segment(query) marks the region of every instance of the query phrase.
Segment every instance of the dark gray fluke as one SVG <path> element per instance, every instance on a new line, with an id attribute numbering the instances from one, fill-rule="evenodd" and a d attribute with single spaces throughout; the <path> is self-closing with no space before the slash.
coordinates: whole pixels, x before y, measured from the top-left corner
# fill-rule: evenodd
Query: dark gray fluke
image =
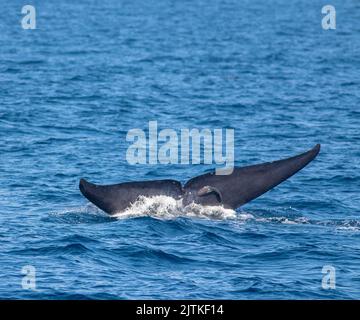
<path id="1" fill-rule="evenodd" d="M 184 206 L 193 202 L 204 205 L 221 205 L 227 208 L 235 209 L 265 193 L 290 177 L 303 168 L 315 158 L 321 149 L 318 143 L 313 149 L 301 154 L 287 159 L 250 166 L 244 167 L 235 167 L 231 175 L 216 175 L 214 171 L 191 179 L 183 186 L 177 180 L 162 180 L 131 182 L 101 186 L 90 183 L 83 179 L 80 180 L 79 189 L 86 198 L 108 214 L 114 214 L 125 210 L 141 196 L 149 197 L 162 195 L 172 197 L 176 199 L 182 199 Z"/>

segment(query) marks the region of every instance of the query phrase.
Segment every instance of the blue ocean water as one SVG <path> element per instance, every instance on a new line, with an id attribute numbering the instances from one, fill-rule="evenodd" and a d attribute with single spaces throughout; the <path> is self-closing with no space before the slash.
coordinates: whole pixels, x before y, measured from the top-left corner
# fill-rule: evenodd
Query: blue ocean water
<path id="1" fill-rule="evenodd" d="M 360 299 L 360 160 L 360 90 L 360 5 L 358 1 L 331 1 L 337 12 L 337 29 L 324 31 L 321 26 L 321 8 L 330 1 L 245 0 L 145 1 L 132 0 L 76 1 L 31 1 L 37 11 L 37 30 L 23 30 L 20 23 L 23 1 L 2 1 L 0 17 L 0 298 L 37 299 Z M 124 157 L 129 144 L 125 139 L 127 131 L 132 128 L 146 129 L 150 120 L 157 120 L 160 128 L 235 128 L 236 165 L 245 165 L 279 159 L 305 151 L 317 143 L 322 143 L 321 153 L 309 167 L 265 195 L 239 209 L 235 216 L 196 217 L 178 215 L 156 207 L 147 212 L 121 219 L 110 218 L 88 203 L 77 190 L 80 177 L 104 184 L 140 180 L 171 178 L 184 182 L 214 166 L 196 165 L 129 165 Z M 36 291 L 22 289 L 22 268 L 28 264 L 36 268 Z M 336 271 L 336 289 L 322 289 L 322 267 L 332 265 Z"/>

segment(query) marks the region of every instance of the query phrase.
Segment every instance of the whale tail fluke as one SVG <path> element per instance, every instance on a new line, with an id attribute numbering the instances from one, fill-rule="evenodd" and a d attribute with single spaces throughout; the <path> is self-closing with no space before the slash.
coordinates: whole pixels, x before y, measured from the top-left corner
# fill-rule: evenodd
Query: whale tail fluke
<path id="1" fill-rule="evenodd" d="M 310 150 L 306 152 L 293 157 L 281 160 L 244 167 L 235 167 L 231 175 L 225 176 L 218 176 L 213 173 L 209 173 L 204 175 L 193 178 L 186 183 L 185 189 L 199 189 L 205 186 L 210 186 L 217 189 L 222 195 L 223 206 L 235 209 L 267 192 L 299 171 L 312 161 L 318 154 L 320 150 L 320 144 L 318 144 Z"/>
<path id="2" fill-rule="evenodd" d="M 217 175 L 213 172 L 198 176 L 191 179 L 182 187 L 181 183 L 175 180 L 161 180 L 129 182 L 111 185 L 96 185 L 81 179 L 79 185 L 81 193 L 91 202 L 104 211 L 110 214 L 114 214 L 124 210 L 137 200 L 139 196 L 151 197 L 162 195 L 172 197 L 178 199 L 182 198 L 185 205 L 192 202 L 204 205 L 222 205 L 226 208 L 235 209 L 260 196 L 287 179 L 309 164 L 318 154 L 320 150 L 320 145 L 318 144 L 310 150 L 296 156 L 281 160 L 244 167 L 235 167 L 233 171 L 230 175 Z"/>
<path id="3" fill-rule="evenodd" d="M 131 204 L 135 202 L 138 198 L 140 196 L 150 197 L 162 195 L 179 199 L 182 194 L 182 187 L 179 181 L 173 180 L 138 181 L 134 182 L 128 182 L 110 185 L 99 185 L 93 184 L 82 178 L 79 183 L 79 188 L 81 192 L 88 200 L 107 213 L 112 215 L 124 210 Z"/>
<path id="4" fill-rule="evenodd" d="M 113 195 L 110 189 L 106 186 L 102 186 L 96 185 L 87 181 L 84 179 L 80 179 L 79 186 L 79 188 L 81 192 L 87 199 L 98 207 L 106 212 L 111 212 L 114 205 L 114 202 L 112 196 Z"/>

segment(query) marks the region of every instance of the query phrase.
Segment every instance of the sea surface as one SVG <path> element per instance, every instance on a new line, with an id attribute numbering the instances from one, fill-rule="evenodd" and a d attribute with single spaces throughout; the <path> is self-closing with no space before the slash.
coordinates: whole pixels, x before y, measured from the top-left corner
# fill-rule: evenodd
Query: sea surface
<path id="1" fill-rule="evenodd" d="M 137 0 L 69 1 L 31 1 L 36 9 L 36 30 L 23 30 L 21 25 L 23 1 L 1 1 L 0 21 L 0 298 L 7 299 L 360 299 L 360 5 L 359 1 L 279 0 L 245 0 L 141 1 Z M 183 182 L 216 166 L 199 164 L 131 165 L 126 161 L 126 151 L 131 144 L 125 138 L 129 129 L 136 128 L 147 130 L 149 121 L 157 121 L 159 129 L 230 128 L 235 129 L 235 161 L 240 166 L 275 160 L 301 153 L 321 142 L 322 147 L 318 158 L 298 174 L 271 191 L 234 212 L 216 208 L 196 207 L 184 210 L 170 198 L 143 199 L 131 207 L 126 214 L 111 218 L 89 203 L 79 192 L 78 185 L 80 177 L 99 184 L 156 179 L 176 179 Z M 321 8 L 330 2 L 336 9 L 336 30 L 323 30 Z M 23 272 L 26 266 L 34 267 L 36 290 L 27 289 Z M 322 270 L 335 270 L 334 288 L 326 289 L 327 279 Z"/>

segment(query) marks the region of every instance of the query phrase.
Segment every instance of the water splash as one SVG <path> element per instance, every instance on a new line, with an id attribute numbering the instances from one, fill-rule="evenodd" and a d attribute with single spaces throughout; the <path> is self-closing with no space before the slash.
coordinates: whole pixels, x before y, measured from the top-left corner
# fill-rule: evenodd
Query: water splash
<path id="1" fill-rule="evenodd" d="M 181 217 L 220 220 L 235 220 L 241 223 L 246 223 L 250 222 L 268 224 L 301 225 L 311 225 L 331 228 L 337 231 L 345 231 L 360 232 L 360 221 L 357 219 L 331 219 L 327 220 L 311 219 L 301 215 L 287 212 L 285 209 L 281 210 L 249 211 L 236 211 L 219 206 L 205 206 L 193 203 L 184 207 L 182 201 L 166 196 L 161 196 L 147 197 L 141 196 L 127 209 L 112 216 L 108 215 L 90 203 L 85 207 L 74 207 L 51 213 L 48 217 L 42 219 L 46 221 L 53 220 L 72 224 L 87 223 L 101 223 L 114 221 L 114 219 L 127 219 L 141 217 L 151 217 L 156 219 L 167 220 L 175 219 Z"/>
<path id="2" fill-rule="evenodd" d="M 121 218 L 128 218 L 148 216 L 161 219 L 173 219 L 181 216 L 190 217 L 214 219 L 234 219 L 238 216 L 235 211 L 231 209 L 227 209 L 221 206 L 205 206 L 193 203 L 184 207 L 182 204 L 182 200 L 177 200 L 171 197 L 165 196 L 161 196 L 147 197 L 141 196 L 137 201 L 132 204 L 129 208 L 122 212 L 116 214 L 112 217 Z"/>

